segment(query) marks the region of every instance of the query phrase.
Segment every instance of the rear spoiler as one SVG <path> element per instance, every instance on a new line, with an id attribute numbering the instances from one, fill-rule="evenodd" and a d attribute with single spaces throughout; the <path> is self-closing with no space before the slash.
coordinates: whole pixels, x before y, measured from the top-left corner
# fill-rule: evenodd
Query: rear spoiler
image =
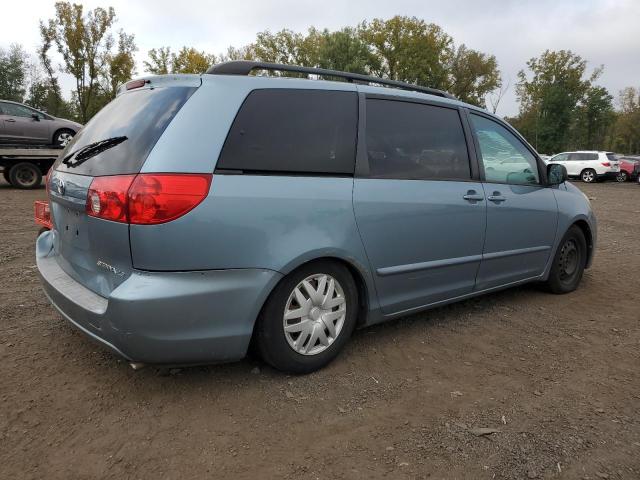
<path id="1" fill-rule="evenodd" d="M 172 87 L 176 86 L 193 87 L 199 87 L 202 83 L 201 75 L 195 74 L 171 74 L 167 75 L 153 75 L 132 80 L 120 85 L 117 90 L 117 96 L 131 91 L 135 91 L 141 89 L 149 89 L 157 87 Z"/>

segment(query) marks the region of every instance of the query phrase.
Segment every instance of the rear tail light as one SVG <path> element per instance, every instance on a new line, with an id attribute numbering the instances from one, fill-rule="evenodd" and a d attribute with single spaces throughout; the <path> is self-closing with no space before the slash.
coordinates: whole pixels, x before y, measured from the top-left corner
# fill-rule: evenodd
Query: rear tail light
<path id="1" fill-rule="evenodd" d="M 45 201 L 34 201 L 34 212 L 35 222 L 51 230 L 52 226 L 49 202 Z"/>
<path id="2" fill-rule="evenodd" d="M 97 177 L 93 180 L 88 192 L 86 207 L 87 214 L 95 217 L 118 222 L 136 224 L 156 224 L 168 222 L 180 217 L 194 208 L 206 198 L 212 179 L 212 174 L 140 174 L 116 176 Z"/>
<path id="3" fill-rule="evenodd" d="M 602 162 L 602 164 L 601 162 L 602 166 L 609 167 L 611 166 L 611 163 L 609 162 Z"/>

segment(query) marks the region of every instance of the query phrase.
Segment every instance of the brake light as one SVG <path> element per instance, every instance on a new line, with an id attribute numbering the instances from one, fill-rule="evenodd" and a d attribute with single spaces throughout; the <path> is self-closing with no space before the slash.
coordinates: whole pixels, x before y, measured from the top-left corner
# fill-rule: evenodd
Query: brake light
<path id="1" fill-rule="evenodd" d="M 129 90 L 142 87 L 147 83 L 150 83 L 150 81 L 145 79 L 137 79 L 139 80 L 135 80 L 128 82 L 125 86 L 126 90 Z"/>
<path id="2" fill-rule="evenodd" d="M 121 176 L 112 176 L 98 177 L 94 178 L 88 191 L 86 207 L 86 211 L 88 215 L 108 220 L 125 223 L 128 222 L 128 206 L 127 193 L 136 175 L 123 175 Z"/>
<path id="3" fill-rule="evenodd" d="M 139 174 L 114 176 L 96 177 L 92 182 L 87 194 L 86 211 L 90 216 L 123 223 L 140 224 L 156 224 L 168 222 L 185 214 L 197 206 L 207 196 L 212 179 L 212 174 Z"/>
<path id="4" fill-rule="evenodd" d="M 210 174 L 140 174 L 134 180 L 129 191 L 129 210 L 130 224 L 156 224 L 168 222 L 182 216 L 202 202 L 208 193 L 212 177 Z"/>
<path id="5" fill-rule="evenodd" d="M 602 166 L 609 167 L 611 166 L 611 163 L 609 162 L 602 162 L 602 164 L 601 162 Z"/>

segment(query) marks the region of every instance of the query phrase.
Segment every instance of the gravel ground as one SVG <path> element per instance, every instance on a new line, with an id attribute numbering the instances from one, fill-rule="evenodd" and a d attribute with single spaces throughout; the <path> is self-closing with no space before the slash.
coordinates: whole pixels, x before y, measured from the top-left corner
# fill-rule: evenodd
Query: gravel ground
<path id="1" fill-rule="evenodd" d="M 504 478 L 639 479 L 640 467 L 640 187 L 633 184 L 578 185 L 590 196 L 599 220 L 599 243 L 594 267 L 586 273 L 579 291 L 563 296 L 548 295 L 533 286 L 518 288 L 426 312 L 357 332 L 343 354 L 325 370 L 306 376 L 286 376 L 251 358 L 236 364 L 160 372 L 152 367 L 134 372 L 126 363 L 99 348 L 69 326 L 47 302 L 39 287 L 33 253 L 37 228 L 32 221 L 32 200 L 45 198 L 45 190 L 17 191 L 0 180 L 0 401 L 0 478 L 82 479 L 87 478 L 302 478 Z"/>

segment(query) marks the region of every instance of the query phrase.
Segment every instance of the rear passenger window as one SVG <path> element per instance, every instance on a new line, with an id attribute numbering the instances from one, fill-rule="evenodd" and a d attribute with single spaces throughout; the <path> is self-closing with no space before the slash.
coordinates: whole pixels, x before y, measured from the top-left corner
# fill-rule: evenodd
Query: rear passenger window
<path id="1" fill-rule="evenodd" d="M 354 171 L 357 119 L 357 94 L 353 92 L 293 89 L 265 89 L 252 91 L 244 102 L 235 119 L 226 140 L 217 165 L 217 169 L 231 169 L 235 170 L 352 175 Z"/>
<path id="2" fill-rule="evenodd" d="M 369 168 L 369 176 L 373 178 L 417 179 L 439 179 L 468 180 L 471 176 L 468 153 L 462 126 L 458 111 L 450 108 L 401 101 L 368 99 L 366 109 L 366 137 Z"/>

